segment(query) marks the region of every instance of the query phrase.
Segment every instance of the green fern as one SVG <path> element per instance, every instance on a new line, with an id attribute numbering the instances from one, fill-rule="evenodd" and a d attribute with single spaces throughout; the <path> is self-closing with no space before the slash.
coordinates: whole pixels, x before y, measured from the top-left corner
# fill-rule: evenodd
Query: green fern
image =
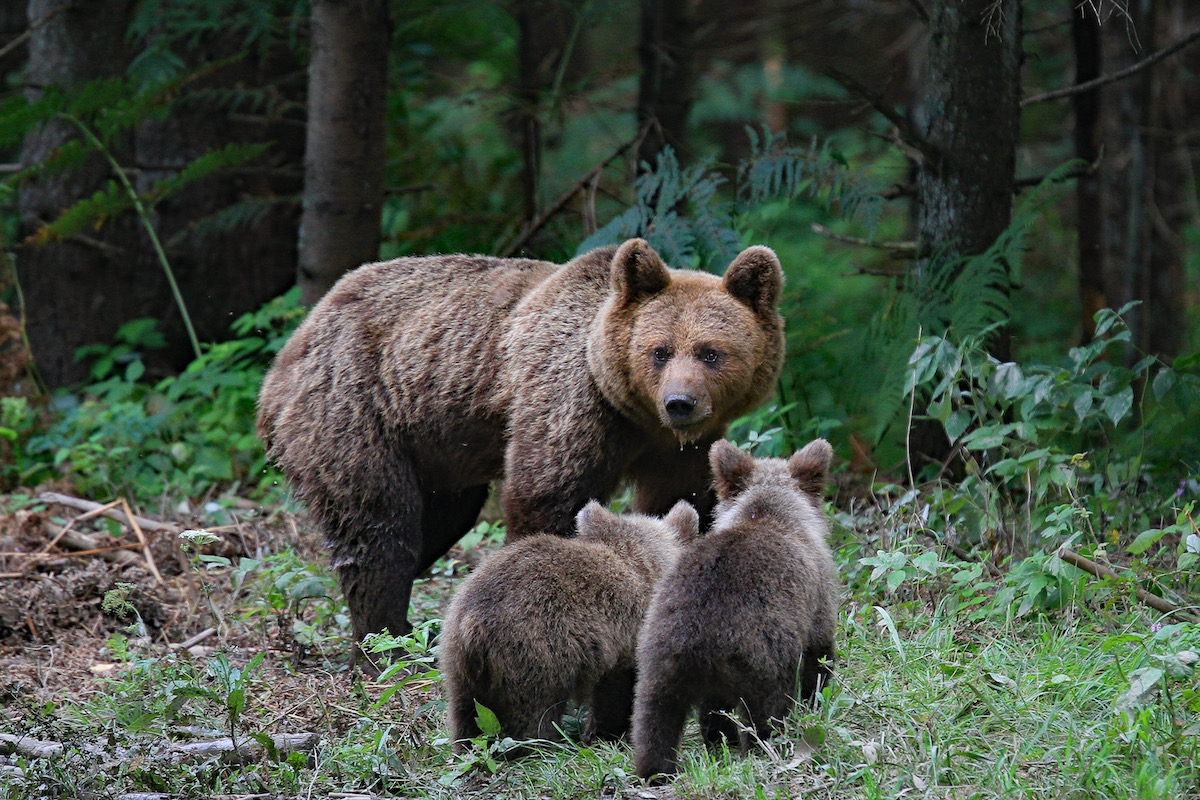
<path id="1" fill-rule="evenodd" d="M 983 336 L 1009 320 L 1012 312 L 1010 291 L 1021 265 L 1030 228 L 1051 196 L 1054 187 L 1079 168 L 1081 162 L 1071 161 L 1055 169 L 1017 205 L 1010 223 L 985 252 L 968 258 L 949 258 L 937 253 L 927 259 L 923 269 L 910 271 L 868 326 L 863 338 L 860 363 L 877 364 L 876 370 L 852 372 L 847 387 L 850 404 L 857 407 L 871 419 L 870 429 L 877 443 L 906 406 L 905 388 L 909 359 L 921 335 L 940 335 L 959 341 Z"/>
<path id="2" fill-rule="evenodd" d="M 672 148 L 663 149 L 653 169 L 646 169 L 635 183 L 635 203 L 579 244 L 578 253 L 636 236 L 646 238 L 667 261 L 708 268 L 723 268 L 743 246 L 743 219 L 767 202 L 807 195 L 824 200 L 826 205 L 846 216 L 863 219 L 873 229 L 882 200 L 871 182 L 853 169 L 828 145 L 804 149 L 787 146 L 784 137 L 748 130 L 753 153 L 736 168 L 737 183 L 731 197 L 722 189 L 730 181 L 717 170 L 714 157 L 682 169 Z"/>

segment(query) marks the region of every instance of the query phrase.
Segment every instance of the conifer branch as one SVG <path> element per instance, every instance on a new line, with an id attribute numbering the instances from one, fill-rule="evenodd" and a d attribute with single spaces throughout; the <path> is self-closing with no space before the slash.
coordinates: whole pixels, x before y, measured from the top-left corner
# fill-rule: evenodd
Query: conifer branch
<path id="1" fill-rule="evenodd" d="M 912 122 L 888 103 L 878 94 L 851 76 L 834 68 L 826 68 L 823 72 L 848 90 L 864 99 L 869 104 L 895 127 L 904 141 L 916 151 L 928 164 L 937 165 L 939 158 L 938 150 L 918 132 Z"/>
<path id="2" fill-rule="evenodd" d="M 831 239 L 849 244 L 883 250 L 895 257 L 910 259 L 922 257 L 922 252 L 915 241 L 880 242 L 835 232 L 820 224 L 814 222 L 810 227 L 814 232 Z"/>

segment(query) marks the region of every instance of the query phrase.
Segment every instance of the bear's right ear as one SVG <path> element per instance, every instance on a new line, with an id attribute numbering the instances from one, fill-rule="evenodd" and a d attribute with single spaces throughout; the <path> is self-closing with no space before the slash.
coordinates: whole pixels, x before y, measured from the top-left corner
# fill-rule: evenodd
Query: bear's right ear
<path id="1" fill-rule="evenodd" d="M 577 533 L 582 534 L 592 531 L 610 521 L 614 515 L 597 500 L 591 500 L 576 514 L 576 527 Z"/>
<path id="2" fill-rule="evenodd" d="M 699 537 L 699 514 L 691 503 L 680 499 L 662 520 L 676 531 L 680 542 L 687 543 Z"/>
<path id="3" fill-rule="evenodd" d="M 732 497 L 743 490 L 753 471 L 754 460 L 751 455 L 743 451 L 727 440 L 722 439 L 713 443 L 710 449 L 709 457 L 713 478 L 713 487 L 719 499 L 723 500 Z"/>
<path id="4" fill-rule="evenodd" d="M 822 495 L 828 482 L 833 449 L 826 439 L 815 439 L 791 456 L 787 463 L 788 471 L 802 490 L 818 498 Z"/>
<path id="5" fill-rule="evenodd" d="M 746 304 L 757 314 L 764 317 L 774 312 L 779 303 L 783 282 L 782 268 L 778 258 L 772 249 L 759 245 L 744 249 L 728 267 L 723 278 L 724 287 L 729 294 Z"/>
<path id="6" fill-rule="evenodd" d="M 611 282 L 613 291 L 623 306 L 643 297 L 654 294 L 665 288 L 670 282 L 670 275 L 664 262 L 644 239 L 630 239 L 620 246 L 611 263 Z"/>

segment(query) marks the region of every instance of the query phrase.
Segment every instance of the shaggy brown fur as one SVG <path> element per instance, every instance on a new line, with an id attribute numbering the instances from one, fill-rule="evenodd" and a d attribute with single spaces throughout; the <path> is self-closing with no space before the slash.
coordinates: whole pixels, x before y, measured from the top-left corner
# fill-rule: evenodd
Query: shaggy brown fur
<path id="1" fill-rule="evenodd" d="M 676 560 L 683 544 L 698 535 L 698 513 L 682 500 L 663 520 L 641 515 L 614 515 L 593 500 L 578 515 L 578 538 L 570 539 L 543 534 L 508 545 L 480 566 L 457 591 L 450 605 L 441 634 L 439 662 L 448 699 L 448 723 L 457 749 L 478 734 L 476 701 L 495 712 L 504 735 L 519 739 L 554 739 L 568 700 L 590 700 L 591 716 L 586 737 L 617 738 L 629 728 L 633 700 L 634 654 L 639 629 L 655 583 Z"/>
<path id="2" fill-rule="evenodd" d="M 492 479 L 506 474 L 503 508 L 513 540 L 539 532 L 570 536 L 576 512 L 591 498 L 606 498 L 624 475 L 637 480 L 636 510 L 660 515 L 685 498 L 705 514 L 712 508 L 706 450 L 732 419 L 754 407 L 772 389 L 783 355 L 782 320 L 776 311 L 782 280 L 779 262 L 768 247 L 751 247 L 738 256 L 722 278 L 696 271 L 668 269 L 643 240 L 585 254 L 565 265 L 464 255 L 403 259 L 364 266 L 342 278 L 314 309 L 282 350 L 260 389 L 258 430 L 274 459 L 324 531 L 348 604 L 356 638 L 385 628 L 404 634 L 412 579 L 448 550 L 475 522 Z"/>
<path id="3" fill-rule="evenodd" d="M 810 698 L 830 675 L 833 649 L 839 579 L 826 541 L 828 530 L 820 496 L 827 482 L 832 450 L 826 441 L 818 438 L 788 459 L 755 459 L 725 440 L 714 443 L 710 455 L 718 500 L 712 532 L 688 548 L 657 588 L 638 643 L 638 670 L 633 736 L 638 776 L 675 773 L 678 748 L 687 711 L 698 704 L 703 738 L 710 746 L 740 733 L 725 711 L 739 708 L 746 724 L 760 736 L 770 735 L 772 721 L 784 718 L 792 706 L 798 676 L 801 698 Z M 740 731 L 741 752 L 749 747 L 749 733 Z"/>

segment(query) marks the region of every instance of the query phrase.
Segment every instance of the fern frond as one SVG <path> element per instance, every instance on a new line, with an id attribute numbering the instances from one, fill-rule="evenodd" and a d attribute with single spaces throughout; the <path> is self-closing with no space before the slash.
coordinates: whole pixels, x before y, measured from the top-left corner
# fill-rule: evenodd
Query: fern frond
<path id="1" fill-rule="evenodd" d="M 298 206 L 301 199 L 297 196 L 268 196 L 247 198 L 231 204 L 191 222 L 188 226 L 171 237 L 165 244 L 168 249 L 177 248 L 186 241 L 199 245 L 210 239 L 215 239 L 239 230 L 251 230 L 258 226 L 265 216 L 274 209 L 283 206 Z"/>

